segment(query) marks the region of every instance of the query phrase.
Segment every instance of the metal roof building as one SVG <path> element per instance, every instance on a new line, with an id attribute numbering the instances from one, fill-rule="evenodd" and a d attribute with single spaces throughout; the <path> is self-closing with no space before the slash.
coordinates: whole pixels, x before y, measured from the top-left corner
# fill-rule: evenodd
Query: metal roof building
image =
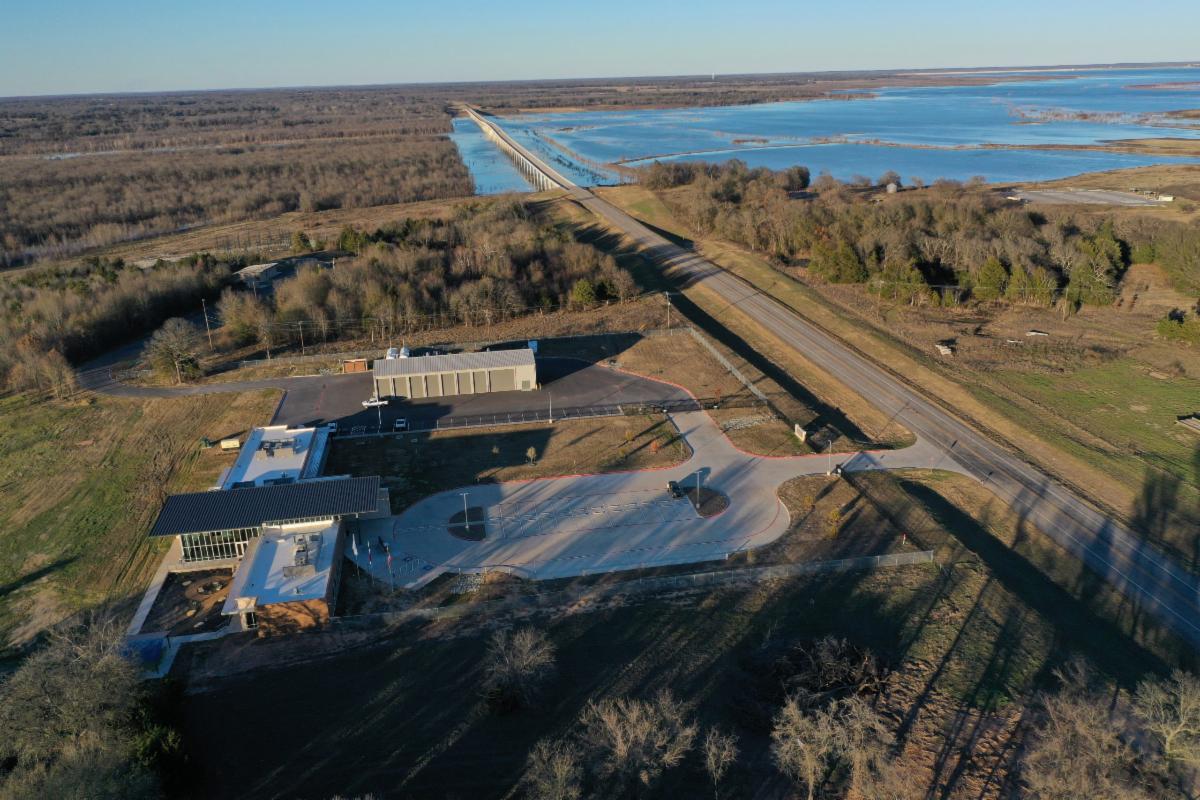
<path id="1" fill-rule="evenodd" d="M 168 498 L 150 532 L 150 537 L 179 536 L 183 562 L 236 559 L 244 554 L 248 542 L 257 537 L 264 526 L 276 526 L 339 519 L 375 513 L 386 501 L 381 494 L 379 477 L 319 479 L 292 483 L 173 495 Z"/>
<path id="2" fill-rule="evenodd" d="M 380 397 L 389 396 L 418 399 L 514 390 L 529 391 L 537 388 L 536 364 L 533 349 L 516 349 L 377 360 L 373 369 L 376 395 Z"/>

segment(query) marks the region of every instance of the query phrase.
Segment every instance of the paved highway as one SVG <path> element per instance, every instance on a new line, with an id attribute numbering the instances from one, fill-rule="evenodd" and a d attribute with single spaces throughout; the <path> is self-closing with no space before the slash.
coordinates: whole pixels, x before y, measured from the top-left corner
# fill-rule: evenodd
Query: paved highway
<path id="1" fill-rule="evenodd" d="M 1151 612 L 1195 646 L 1200 647 L 1200 608 L 1197 578 L 1123 526 L 1098 511 L 1082 497 L 993 442 L 883 368 L 785 306 L 708 261 L 670 242 L 616 207 L 566 179 L 502 131 L 493 120 L 472 114 L 479 124 L 492 126 L 509 145 L 538 166 L 555 182 L 565 187 L 568 196 L 631 238 L 671 276 L 688 285 L 699 284 L 721 296 L 820 367 L 862 395 L 914 433 L 941 450 L 963 472 L 979 480 L 1024 519 L 1051 538 L 1147 611 Z"/>

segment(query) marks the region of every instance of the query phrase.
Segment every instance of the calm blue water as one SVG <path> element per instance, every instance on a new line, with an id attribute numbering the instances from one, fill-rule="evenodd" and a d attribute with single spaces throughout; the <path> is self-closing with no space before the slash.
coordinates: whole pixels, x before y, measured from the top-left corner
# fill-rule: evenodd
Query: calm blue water
<path id="1" fill-rule="evenodd" d="M 457 147 L 475 182 L 475 192 L 482 195 L 530 191 L 530 187 L 506 156 L 488 140 L 483 135 L 477 125 L 465 118 L 454 118 L 450 137 Z"/>
<path id="2" fill-rule="evenodd" d="M 1078 151 L 977 149 L 982 145 L 1035 145 L 1091 144 L 1117 139 L 1157 137 L 1200 138 L 1200 124 L 1163 116 L 1169 110 L 1200 108 L 1200 67 L 1065 73 L 1050 73 L 1052 80 L 1029 80 L 985 86 L 884 89 L 874 98 L 706 108 L 525 115 L 505 119 L 506 130 L 585 185 L 616 181 L 601 165 L 616 161 L 642 163 L 655 159 L 722 160 L 738 157 L 755 166 L 785 167 L 798 164 L 845 179 L 896 170 L 906 177 L 967 179 L 978 174 L 994 181 L 1045 180 L 1086 172 L 1198 159 Z M 1162 83 L 1186 83 L 1182 88 L 1130 88 Z"/>

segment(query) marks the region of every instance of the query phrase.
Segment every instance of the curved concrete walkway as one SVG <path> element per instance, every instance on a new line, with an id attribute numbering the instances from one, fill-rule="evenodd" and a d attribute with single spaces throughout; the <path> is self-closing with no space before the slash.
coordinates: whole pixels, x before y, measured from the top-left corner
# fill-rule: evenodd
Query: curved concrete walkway
<path id="1" fill-rule="evenodd" d="M 442 573 L 499 570 L 534 579 L 549 579 L 646 567 L 716 560 L 738 551 L 760 547 L 778 539 L 789 527 L 790 517 L 777 495 L 778 486 L 794 477 L 827 473 L 830 463 L 849 471 L 910 468 L 958 468 L 941 451 L 921 441 L 903 450 L 789 457 L 760 457 L 737 450 L 706 411 L 687 411 L 669 415 L 694 452 L 684 464 L 664 469 L 540 479 L 463 487 L 424 498 L 397 516 L 358 522 L 358 556 L 351 559 L 381 582 L 416 588 Z M 671 499 L 666 487 L 672 479 L 686 489 L 695 487 L 698 475 L 700 484 L 729 496 L 730 508 L 711 518 L 700 518 L 689 499 Z M 449 534 L 449 518 L 462 512 L 464 491 L 469 506 L 484 508 L 485 540 L 468 541 Z M 391 578 L 379 542 L 385 543 L 393 554 Z M 370 540 L 372 552 L 368 565 L 366 542 Z"/>

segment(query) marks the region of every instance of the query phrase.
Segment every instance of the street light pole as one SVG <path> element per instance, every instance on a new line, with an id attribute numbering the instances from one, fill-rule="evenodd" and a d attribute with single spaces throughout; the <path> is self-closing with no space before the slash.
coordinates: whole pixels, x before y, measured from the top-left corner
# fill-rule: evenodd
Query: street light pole
<path id="1" fill-rule="evenodd" d="M 663 294 L 666 300 L 667 308 L 667 317 L 666 321 L 667 325 L 667 330 L 669 331 L 671 327 L 670 318 L 671 305 L 670 292 L 668 291 L 664 291 Z"/>
<path id="2" fill-rule="evenodd" d="M 213 350 L 212 334 L 206 307 L 206 302 L 204 298 L 202 298 L 202 311 L 204 318 L 210 350 Z"/>
<path id="3" fill-rule="evenodd" d="M 462 492 L 459 494 L 463 497 L 464 513 L 464 524 L 466 533 L 470 534 L 470 527 L 468 505 L 468 492 Z"/>
<path id="4" fill-rule="evenodd" d="M 552 424 L 553 420 L 553 402 L 552 393 L 549 393 L 549 420 Z"/>
<path id="5" fill-rule="evenodd" d="M 832 439 L 828 442 L 827 449 L 828 465 L 827 472 L 827 476 L 833 475 L 832 454 Z"/>

